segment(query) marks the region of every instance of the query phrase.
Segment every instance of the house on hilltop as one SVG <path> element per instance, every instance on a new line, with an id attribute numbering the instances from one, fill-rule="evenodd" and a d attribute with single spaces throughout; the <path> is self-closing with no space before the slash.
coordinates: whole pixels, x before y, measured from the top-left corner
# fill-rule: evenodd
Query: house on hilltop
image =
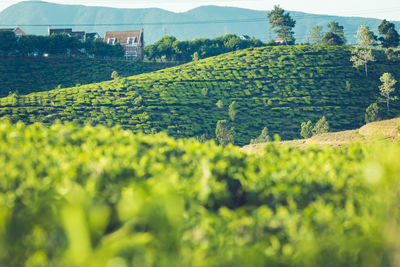
<path id="1" fill-rule="evenodd" d="M 77 32 L 72 31 L 72 28 L 58 29 L 54 29 L 48 28 L 48 35 L 50 36 L 54 34 L 62 34 L 64 33 L 71 37 L 77 37 L 79 40 L 84 41 L 85 39 L 85 32 L 83 31 L 75 31 Z"/>
<path id="2" fill-rule="evenodd" d="M 85 36 L 85 40 L 98 40 L 102 39 L 100 35 L 96 32 L 92 33 L 86 33 Z"/>
<path id="3" fill-rule="evenodd" d="M 105 38 L 103 40 L 106 44 L 114 45 L 118 43 L 122 45 L 124 49 L 125 53 L 125 58 L 129 60 L 136 59 L 143 59 L 144 55 L 144 42 L 143 29 L 139 30 L 133 31 L 126 31 L 106 32 Z"/>
<path id="4" fill-rule="evenodd" d="M 240 38 L 242 40 L 249 40 L 252 38 L 248 35 L 241 35 Z"/>
<path id="5" fill-rule="evenodd" d="M 24 31 L 23 31 L 18 27 L 14 27 L 16 28 L 0 28 L 0 31 L 9 31 L 14 32 L 14 33 L 17 38 L 21 38 L 19 37 L 26 35 Z"/>
<path id="6" fill-rule="evenodd" d="M 101 37 L 97 32 L 93 33 L 87 33 L 84 31 L 73 31 L 72 28 L 57 29 L 53 29 L 49 28 L 48 30 L 48 34 L 49 36 L 53 34 L 62 34 L 64 33 L 71 37 L 75 37 L 77 38 L 81 41 L 86 41 L 86 39 L 90 39 L 95 40 L 102 38 Z"/>

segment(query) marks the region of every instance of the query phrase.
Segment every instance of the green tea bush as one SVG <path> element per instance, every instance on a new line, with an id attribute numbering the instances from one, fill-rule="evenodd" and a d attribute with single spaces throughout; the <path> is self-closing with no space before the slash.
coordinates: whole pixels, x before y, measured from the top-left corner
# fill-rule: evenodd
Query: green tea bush
<path id="1" fill-rule="evenodd" d="M 69 87 L 110 80 L 112 72 L 115 70 L 122 76 L 130 76 L 153 71 L 172 66 L 175 64 L 147 63 L 134 61 L 110 60 L 81 58 L 58 58 L 26 57 L 16 57 L 14 58 L 0 58 L 0 97 L 6 96 L 11 92 L 17 92 L 20 94 L 25 94 Z"/>
<path id="2" fill-rule="evenodd" d="M 365 109 L 379 97 L 379 77 L 385 72 L 391 73 L 398 81 L 400 76 L 399 62 L 389 62 L 383 51 L 374 51 L 375 62 L 370 66 L 368 78 L 364 73 L 353 68 L 349 59 L 351 53 L 348 47 L 297 45 L 253 48 L 224 54 L 175 67 L 116 80 L 25 95 L 19 94 L 17 100 L 10 97 L 0 98 L 0 118 L 6 116 L 14 122 L 21 120 L 27 123 L 44 122 L 50 126 L 55 120 L 68 121 L 79 118 L 83 123 L 93 123 L 107 125 L 120 125 L 124 128 L 140 132 L 151 133 L 151 129 L 165 130 L 172 137 L 194 137 L 204 135 L 210 138 L 215 138 L 215 126 L 219 120 L 229 120 L 228 106 L 236 101 L 238 111 L 231 125 L 235 128 L 235 144 L 244 145 L 249 143 L 265 125 L 271 126 L 271 135 L 278 134 L 284 139 L 300 138 L 299 124 L 308 120 L 316 122 L 323 114 L 327 116 L 331 132 L 358 128 L 364 124 Z M 400 101 L 392 101 L 389 115 L 385 113 L 385 117 L 397 117 L 400 112 Z M 107 75 L 108 80 L 113 69 L 125 77 L 124 71 L 113 66 Z M 102 113 L 105 106 L 110 107 L 107 113 Z M 142 99 L 135 104 L 135 99 L 140 95 Z M 145 112 L 149 115 L 143 118 L 138 117 Z M 400 98 L 400 91 L 396 89 L 395 94 Z M 131 112 L 121 112 L 122 107 Z M 25 83 L 25 88 L 30 88 L 29 83 Z M 346 81 L 352 85 L 346 88 Z M 57 81 L 53 88 L 62 82 Z"/>
<path id="3" fill-rule="evenodd" d="M 262 154 L 246 155 L 229 145 L 223 148 L 210 141 L 202 144 L 193 139 L 173 139 L 163 134 L 151 135 L 133 134 L 118 127 L 112 128 L 55 124 L 51 126 L 12 124 L 6 121 L 0 124 L 0 265 L 7 266 L 263 266 L 396 266 L 400 216 L 399 209 L 400 167 L 398 160 L 400 144 L 354 144 L 339 149 L 310 147 L 306 149 L 297 149 L 270 142 Z"/>

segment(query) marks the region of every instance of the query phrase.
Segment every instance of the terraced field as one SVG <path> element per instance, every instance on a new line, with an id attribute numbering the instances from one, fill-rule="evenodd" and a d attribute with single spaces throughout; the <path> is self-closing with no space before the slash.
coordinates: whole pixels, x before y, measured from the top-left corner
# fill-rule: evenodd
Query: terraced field
<path id="1" fill-rule="evenodd" d="M 18 57 L 14 58 L 0 58 L 0 97 L 6 96 L 11 92 L 18 91 L 19 94 L 26 94 L 34 92 L 53 90 L 58 86 L 63 87 L 70 87 L 79 84 L 87 84 L 111 80 L 111 73 L 115 70 L 123 77 L 135 75 L 153 71 L 172 66 L 174 64 L 148 63 L 116 60 L 63 58 Z"/>
<path id="2" fill-rule="evenodd" d="M 179 137 L 199 136 L 203 134 L 208 138 L 214 138 L 216 122 L 223 119 L 231 120 L 228 114 L 228 106 L 235 100 L 237 114 L 234 121 L 230 121 L 235 131 L 235 144 L 241 145 L 248 144 L 251 138 L 256 138 L 266 125 L 271 134 L 278 133 L 284 139 L 298 138 L 302 121 L 310 120 L 315 121 L 325 114 L 332 131 L 358 128 L 363 124 L 365 109 L 378 98 L 379 77 L 385 72 L 391 72 L 396 79 L 400 80 L 400 70 L 399 63 L 388 62 L 382 51 L 375 51 L 376 62 L 369 65 L 369 75 L 366 79 L 364 72 L 353 68 L 349 60 L 350 48 L 314 46 L 280 46 L 250 49 L 233 52 L 176 67 L 117 80 L 20 96 L 15 95 L 0 99 L 0 116 L 16 121 L 21 120 L 28 123 L 39 122 L 50 124 L 57 120 L 84 123 L 111 125 L 119 124 L 124 128 L 147 133 L 165 131 L 172 136 Z M 400 113 L 400 101 L 391 103 L 391 111 L 388 117 L 394 117 Z M 224 107 L 215 105 L 220 99 Z"/>

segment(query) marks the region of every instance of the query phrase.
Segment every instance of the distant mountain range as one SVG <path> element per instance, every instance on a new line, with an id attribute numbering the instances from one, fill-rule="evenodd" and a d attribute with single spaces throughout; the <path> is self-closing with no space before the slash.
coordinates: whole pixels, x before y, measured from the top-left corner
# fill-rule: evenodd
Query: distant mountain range
<path id="1" fill-rule="evenodd" d="M 146 44 L 153 43 L 165 35 L 172 35 L 181 40 L 189 40 L 202 37 L 213 38 L 228 33 L 243 34 L 256 37 L 265 42 L 274 38 L 274 32 L 270 30 L 265 11 L 259 11 L 234 7 L 204 6 L 180 13 L 176 13 L 157 8 L 133 9 L 123 9 L 104 7 L 95 7 L 79 5 L 65 5 L 36 1 L 26 1 L 11 6 L 0 13 L 0 28 L 9 25 L 20 25 L 25 32 L 31 34 L 46 34 L 49 25 L 59 28 L 72 26 L 73 30 L 83 30 L 89 32 L 97 32 L 104 37 L 105 31 L 132 30 L 144 27 Z M 376 32 L 381 20 L 377 19 L 356 17 L 346 17 L 310 14 L 301 12 L 289 11 L 291 15 L 297 22 L 295 30 L 295 36 L 298 43 L 306 42 L 309 32 L 314 25 L 320 24 L 326 28 L 327 23 L 333 20 L 344 26 L 346 37 L 349 43 L 354 43 L 358 26 L 365 23 Z M 400 22 L 395 22 L 397 29 L 400 29 Z"/>

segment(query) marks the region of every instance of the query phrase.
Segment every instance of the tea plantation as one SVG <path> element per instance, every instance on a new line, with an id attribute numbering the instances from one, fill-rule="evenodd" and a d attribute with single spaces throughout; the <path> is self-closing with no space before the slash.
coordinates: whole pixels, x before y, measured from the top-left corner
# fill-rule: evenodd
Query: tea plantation
<path id="1" fill-rule="evenodd" d="M 357 128 L 364 123 L 365 109 L 379 97 L 379 77 L 385 72 L 389 72 L 400 81 L 400 63 L 388 61 L 383 51 L 374 51 L 376 61 L 370 64 L 368 78 L 362 70 L 354 69 L 350 61 L 350 48 L 330 46 L 297 46 L 261 47 L 233 52 L 179 66 L 117 80 L 32 94 L 25 96 L 13 95 L 0 100 L 0 116 L 8 118 L 14 121 L 21 120 L 27 123 L 38 122 L 50 124 L 57 120 L 112 126 L 119 123 L 123 128 L 148 133 L 166 131 L 169 135 L 177 137 L 187 137 L 205 135 L 207 139 L 215 138 L 216 121 L 226 119 L 235 130 L 235 144 L 241 145 L 248 144 L 266 125 L 272 134 L 278 133 L 283 139 L 299 138 L 300 123 L 309 120 L 316 121 L 325 114 L 332 131 Z M 392 101 L 390 113 L 387 117 L 398 116 L 400 109 L 400 101 Z M 236 115 L 233 122 L 228 113 L 228 107 L 234 100 Z M 217 107 L 216 102 L 224 104 Z"/>
<path id="2" fill-rule="evenodd" d="M 0 266 L 97 266 L 140 266 L 144 267 L 157 266 L 336 266 L 397 266 L 400 228 L 399 197 L 400 166 L 398 162 L 400 147 L 399 143 L 355 144 L 338 149 L 309 147 L 305 149 L 296 149 L 271 142 L 265 149 L 264 154 L 245 155 L 234 146 L 220 147 L 211 142 L 201 144 L 193 139 L 173 139 L 164 134 L 150 135 L 134 134 L 130 131 L 113 128 L 54 124 L 49 127 L 37 124 L 27 126 L 21 123 L 13 124 L 7 121 L 0 124 Z"/>
<path id="3" fill-rule="evenodd" d="M 114 70 L 118 72 L 121 77 L 130 76 L 161 69 L 167 67 L 173 66 L 173 64 L 159 63 L 146 63 L 130 61 L 93 59 L 83 58 L 56 58 L 28 57 L 0 58 L 0 97 L 6 96 L 11 92 L 17 92 L 20 94 L 52 90 L 59 86 L 64 88 L 74 86 L 78 84 L 87 84 L 111 80 L 111 74 Z"/>

